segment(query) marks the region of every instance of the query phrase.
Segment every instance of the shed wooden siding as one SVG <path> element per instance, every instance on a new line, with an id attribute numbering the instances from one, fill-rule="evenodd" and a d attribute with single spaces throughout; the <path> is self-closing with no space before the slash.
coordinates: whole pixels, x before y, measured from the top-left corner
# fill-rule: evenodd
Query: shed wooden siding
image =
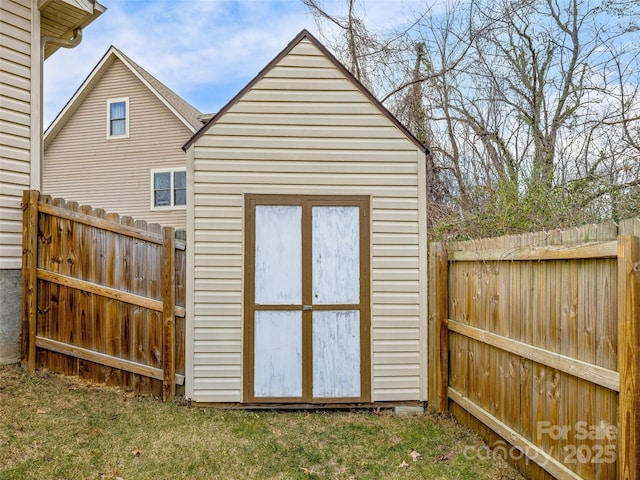
<path id="1" fill-rule="evenodd" d="M 190 273 L 193 311 L 186 345 L 191 354 L 187 356 L 188 394 L 197 402 L 242 402 L 243 254 L 243 193 L 276 194 L 371 195 L 371 218 L 372 368 L 373 401 L 426 400 L 426 331 L 426 297 L 425 293 L 426 243 L 426 234 L 424 154 L 310 41 L 304 39 L 270 70 L 200 137 L 189 151 L 192 158 L 188 159 L 189 210 L 188 229 L 195 232 L 190 238 Z"/>
<path id="2" fill-rule="evenodd" d="M 184 229 L 186 225 L 186 209 L 151 210 L 150 195 L 150 169 L 185 167 L 185 155 L 180 146 L 193 134 L 120 60 L 116 59 L 54 139 L 45 151 L 43 178 L 43 192 L 49 195 L 61 197 L 139 219 Z M 129 97 L 129 138 L 106 139 L 107 99 Z"/>
<path id="3" fill-rule="evenodd" d="M 21 268 L 22 246 L 22 214 L 21 203 L 23 190 L 30 188 L 30 165 L 31 157 L 30 148 L 31 126 L 31 54 L 32 16 L 30 0 L 3 0 L 0 4 L 0 160 L 0 246 L 0 269 L 17 269 Z"/>

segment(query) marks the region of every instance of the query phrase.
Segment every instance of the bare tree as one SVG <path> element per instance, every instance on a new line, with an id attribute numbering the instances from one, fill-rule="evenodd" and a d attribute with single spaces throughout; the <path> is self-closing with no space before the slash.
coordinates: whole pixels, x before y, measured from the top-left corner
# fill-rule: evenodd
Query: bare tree
<path id="1" fill-rule="evenodd" d="M 351 70 L 429 147 L 430 201 L 441 216 L 430 220 L 460 227 L 451 230 L 464 235 L 497 234 L 534 228 L 560 227 L 573 223 L 635 215 L 640 209 L 640 47 L 637 34 L 640 12 L 633 2 L 626 6 L 627 0 L 606 0 L 597 6 L 586 0 L 475 0 L 471 2 L 447 2 L 444 13 L 426 11 L 399 30 L 370 32 L 352 0 L 348 0 L 348 15 L 340 19 L 324 12 L 315 0 L 303 0 L 319 22 L 331 21 L 345 32 L 344 36 L 329 44 L 346 58 Z"/>

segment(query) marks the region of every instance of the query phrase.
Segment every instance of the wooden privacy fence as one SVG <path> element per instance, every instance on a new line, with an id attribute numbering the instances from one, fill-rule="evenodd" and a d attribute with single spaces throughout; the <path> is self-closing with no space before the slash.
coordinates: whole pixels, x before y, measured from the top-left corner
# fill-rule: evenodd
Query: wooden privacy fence
<path id="1" fill-rule="evenodd" d="M 549 233 L 528 234 L 493 239 L 430 245 L 430 353 L 429 404 L 432 409 L 451 412 L 463 423 L 484 435 L 487 442 L 532 479 L 640 479 L 640 219 L 633 219 L 616 224 L 608 223 Z"/>
<path id="2" fill-rule="evenodd" d="M 175 395 L 176 383 L 184 384 L 185 256 L 184 241 L 176 240 L 174 228 L 150 224 L 60 199 L 52 199 L 35 191 L 25 191 L 23 198 L 23 279 L 22 362 L 32 370 L 38 367 L 91 380 L 169 399 Z"/>

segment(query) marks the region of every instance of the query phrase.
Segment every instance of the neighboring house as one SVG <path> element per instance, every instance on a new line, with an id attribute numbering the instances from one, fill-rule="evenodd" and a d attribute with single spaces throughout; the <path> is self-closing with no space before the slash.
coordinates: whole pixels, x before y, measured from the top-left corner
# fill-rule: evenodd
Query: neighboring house
<path id="1" fill-rule="evenodd" d="M 1 0 L 0 5 L 0 364 L 18 361 L 20 357 L 20 273 L 22 257 L 22 210 L 21 205 L 23 189 L 41 189 L 42 113 L 42 62 L 61 47 L 72 47 L 78 44 L 82 37 L 82 29 L 106 10 L 103 6 L 92 0 Z"/>
<path id="2" fill-rule="evenodd" d="M 199 112 L 112 45 L 45 132 L 42 193 L 139 219 L 184 229 L 186 225 L 186 171 L 185 154 L 181 147 L 202 125 Z"/>
<path id="3" fill-rule="evenodd" d="M 186 384 L 187 396 L 197 402 L 227 402 L 249 404 L 360 404 L 427 400 L 427 293 L 426 148 L 375 99 L 310 32 L 302 31 L 278 56 L 187 143 L 187 275 Z"/>

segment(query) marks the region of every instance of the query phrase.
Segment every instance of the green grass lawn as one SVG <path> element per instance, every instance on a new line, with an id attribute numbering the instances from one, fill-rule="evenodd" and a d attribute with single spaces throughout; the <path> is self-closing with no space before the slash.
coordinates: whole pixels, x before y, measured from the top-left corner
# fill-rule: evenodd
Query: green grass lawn
<path id="1" fill-rule="evenodd" d="M 176 402 L 163 403 L 151 398 L 140 398 L 118 390 L 81 383 L 77 380 L 45 372 L 32 374 L 16 366 L 0 366 L 0 478 L 8 479 L 232 479 L 515 479 L 520 477 L 499 460 L 492 461 L 470 454 L 484 445 L 477 437 L 449 418 L 427 414 L 410 416 L 367 411 L 305 412 L 240 411 L 188 407 Z"/>

